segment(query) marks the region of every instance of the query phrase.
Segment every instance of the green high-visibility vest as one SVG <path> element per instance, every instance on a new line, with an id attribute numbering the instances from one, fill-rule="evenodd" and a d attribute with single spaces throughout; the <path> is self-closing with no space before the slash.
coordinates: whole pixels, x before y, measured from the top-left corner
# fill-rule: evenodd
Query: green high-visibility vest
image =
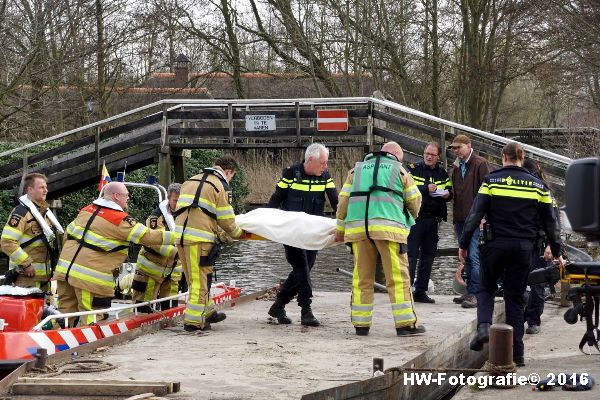
<path id="1" fill-rule="evenodd" d="M 391 156 L 379 155 L 368 155 L 363 162 L 356 163 L 354 170 L 354 177 L 350 193 L 346 222 L 358 221 L 368 219 L 385 219 L 394 221 L 409 227 L 415 224 L 415 220 L 405 207 L 403 196 L 403 187 L 401 179 L 401 163 L 395 160 Z M 377 175 L 377 180 L 374 186 L 374 175 Z M 379 166 L 375 165 L 379 157 Z M 368 199 L 368 214 L 367 212 L 367 201 Z"/>

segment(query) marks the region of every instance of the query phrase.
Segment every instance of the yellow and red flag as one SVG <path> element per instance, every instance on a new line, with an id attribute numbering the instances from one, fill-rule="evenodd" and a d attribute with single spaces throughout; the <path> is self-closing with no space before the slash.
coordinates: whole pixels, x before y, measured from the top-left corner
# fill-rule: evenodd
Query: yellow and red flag
<path id="1" fill-rule="evenodd" d="M 104 163 L 103 164 L 100 181 L 98 187 L 98 191 L 101 191 L 104 186 L 108 183 L 112 181 L 110 177 L 109 173 Z"/>

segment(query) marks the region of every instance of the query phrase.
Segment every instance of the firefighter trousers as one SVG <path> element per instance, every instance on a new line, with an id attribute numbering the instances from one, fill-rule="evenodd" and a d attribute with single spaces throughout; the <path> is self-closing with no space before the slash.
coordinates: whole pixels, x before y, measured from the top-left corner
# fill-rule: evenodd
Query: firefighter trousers
<path id="1" fill-rule="evenodd" d="M 396 328 L 409 327 L 415 327 L 417 322 L 410 286 L 406 245 L 392 241 L 380 240 L 371 241 L 367 239 L 352 244 L 354 258 L 353 287 L 351 305 L 351 321 L 355 327 L 370 327 L 372 323 L 374 296 L 374 285 L 377 255 L 380 255 L 386 280 L 386 285 L 392 309 L 392 313 Z"/>
<path id="2" fill-rule="evenodd" d="M 201 243 L 190 245 L 178 246 L 179 257 L 181 261 L 184 274 L 188 281 L 189 297 L 184 315 L 184 324 L 193 325 L 197 326 L 203 329 L 206 323 L 205 320 L 216 311 L 210 295 L 210 287 L 212 282 L 213 266 L 202 266 L 200 261 L 201 257 L 206 257 L 214 243 Z"/>
<path id="3" fill-rule="evenodd" d="M 148 274 L 143 271 L 136 269 L 132 285 L 132 289 L 133 293 L 132 297 L 135 302 L 145 302 L 161 298 L 172 296 L 178 294 L 179 282 L 170 278 L 153 276 Z M 177 305 L 177 299 L 172 300 L 167 300 L 160 303 L 160 309 L 163 311 Z"/>
<path id="4" fill-rule="evenodd" d="M 111 307 L 111 298 L 105 297 L 100 297 L 89 291 L 74 287 L 65 281 L 59 280 L 57 283 L 58 305 L 61 313 L 65 313 L 98 310 Z M 80 326 L 85 326 L 102 320 L 108 318 L 108 314 L 98 314 L 94 315 L 90 315 L 73 318 L 69 318 L 69 327 L 77 326 L 78 321 Z"/>

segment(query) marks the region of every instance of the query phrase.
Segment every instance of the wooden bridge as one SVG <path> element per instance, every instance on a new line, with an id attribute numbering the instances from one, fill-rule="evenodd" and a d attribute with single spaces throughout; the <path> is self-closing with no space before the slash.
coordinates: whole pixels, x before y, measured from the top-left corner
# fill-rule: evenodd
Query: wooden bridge
<path id="1" fill-rule="evenodd" d="M 471 137 L 474 149 L 496 164 L 500 164 L 499 156 L 501 148 L 509 139 L 429 115 L 392 102 L 369 97 L 353 98 L 240 100 L 164 100 L 9 151 L 0 154 L 0 189 L 19 188 L 25 175 L 31 172 L 40 172 L 48 177 L 50 191 L 47 198 L 52 199 L 96 183 L 103 160 L 111 171 L 122 170 L 126 162 L 128 172 L 158 162 L 160 184 L 170 184 L 171 171 L 179 182 L 184 181 L 184 150 L 193 148 L 218 149 L 292 148 L 303 147 L 316 140 L 332 147 L 362 147 L 368 151 L 388 140 L 398 141 L 405 150 L 407 162 L 419 159 L 427 142 L 437 140 L 445 149 L 455 135 L 463 133 Z M 553 181 L 560 195 L 569 158 L 525 144 L 528 154 L 539 160 Z M 327 131 L 319 128 L 318 115 L 320 110 L 347 110 L 348 129 L 343 131 Z M 254 130 L 246 125 L 255 115 L 267 116 L 271 122 L 264 130 Z M 454 155 L 450 150 L 441 154 L 444 165 L 454 160 Z"/>
<path id="2" fill-rule="evenodd" d="M 600 129 L 591 127 L 575 127 L 571 128 L 504 128 L 496 130 L 495 134 L 517 141 L 535 146 L 542 147 L 546 149 L 563 149 L 569 141 L 584 141 L 590 138 L 591 136 L 600 134 Z"/>

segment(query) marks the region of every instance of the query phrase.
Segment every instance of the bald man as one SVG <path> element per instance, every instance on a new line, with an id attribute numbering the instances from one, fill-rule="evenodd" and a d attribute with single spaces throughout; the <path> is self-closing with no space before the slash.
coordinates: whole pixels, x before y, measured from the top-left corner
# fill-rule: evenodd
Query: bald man
<path id="1" fill-rule="evenodd" d="M 418 324 L 410 288 L 407 253 L 407 238 L 410 228 L 414 224 L 421 205 L 421 195 L 411 176 L 401 164 L 403 157 L 402 147 L 394 142 L 387 142 L 379 152 L 370 153 L 349 172 L 345 183 L 340 193 L 337 214 L 336 240 L 351 243 L 354 257 L 353 287 L 351 305 L 351 320 L 358 336 L 368 335 L 372 321 L 374 297 L 373 288 L 377 256 L 381 256 L 397 336 L 409 336 L 425 333 L 425 328 Z"/>
<path id="2" fill-rule="evenodd" d="M 58 283 L 59 308 L 62 313 L 81 311 L 88 311 L 109 308 L 114 294 L 114 277 L 118 272 L 122 262 L 126 259 L 130 242 L 147 246 L 174 245 L 178 235 L 174 232 L 153 230 L 137 222 L 127 213 L 129 196 L 126 186 L 119 182 L 111 182 L 104 187 L 103 196 L 81 210 L 75 220 L 69 224 L 66 230 L 66 239 L 54 275 Z M 81 318 L 81 325 L 87 325 L 94 322 L 94 315 Z M 96 316 L 96 321 L 103 319 L 106 315 Z"/>

